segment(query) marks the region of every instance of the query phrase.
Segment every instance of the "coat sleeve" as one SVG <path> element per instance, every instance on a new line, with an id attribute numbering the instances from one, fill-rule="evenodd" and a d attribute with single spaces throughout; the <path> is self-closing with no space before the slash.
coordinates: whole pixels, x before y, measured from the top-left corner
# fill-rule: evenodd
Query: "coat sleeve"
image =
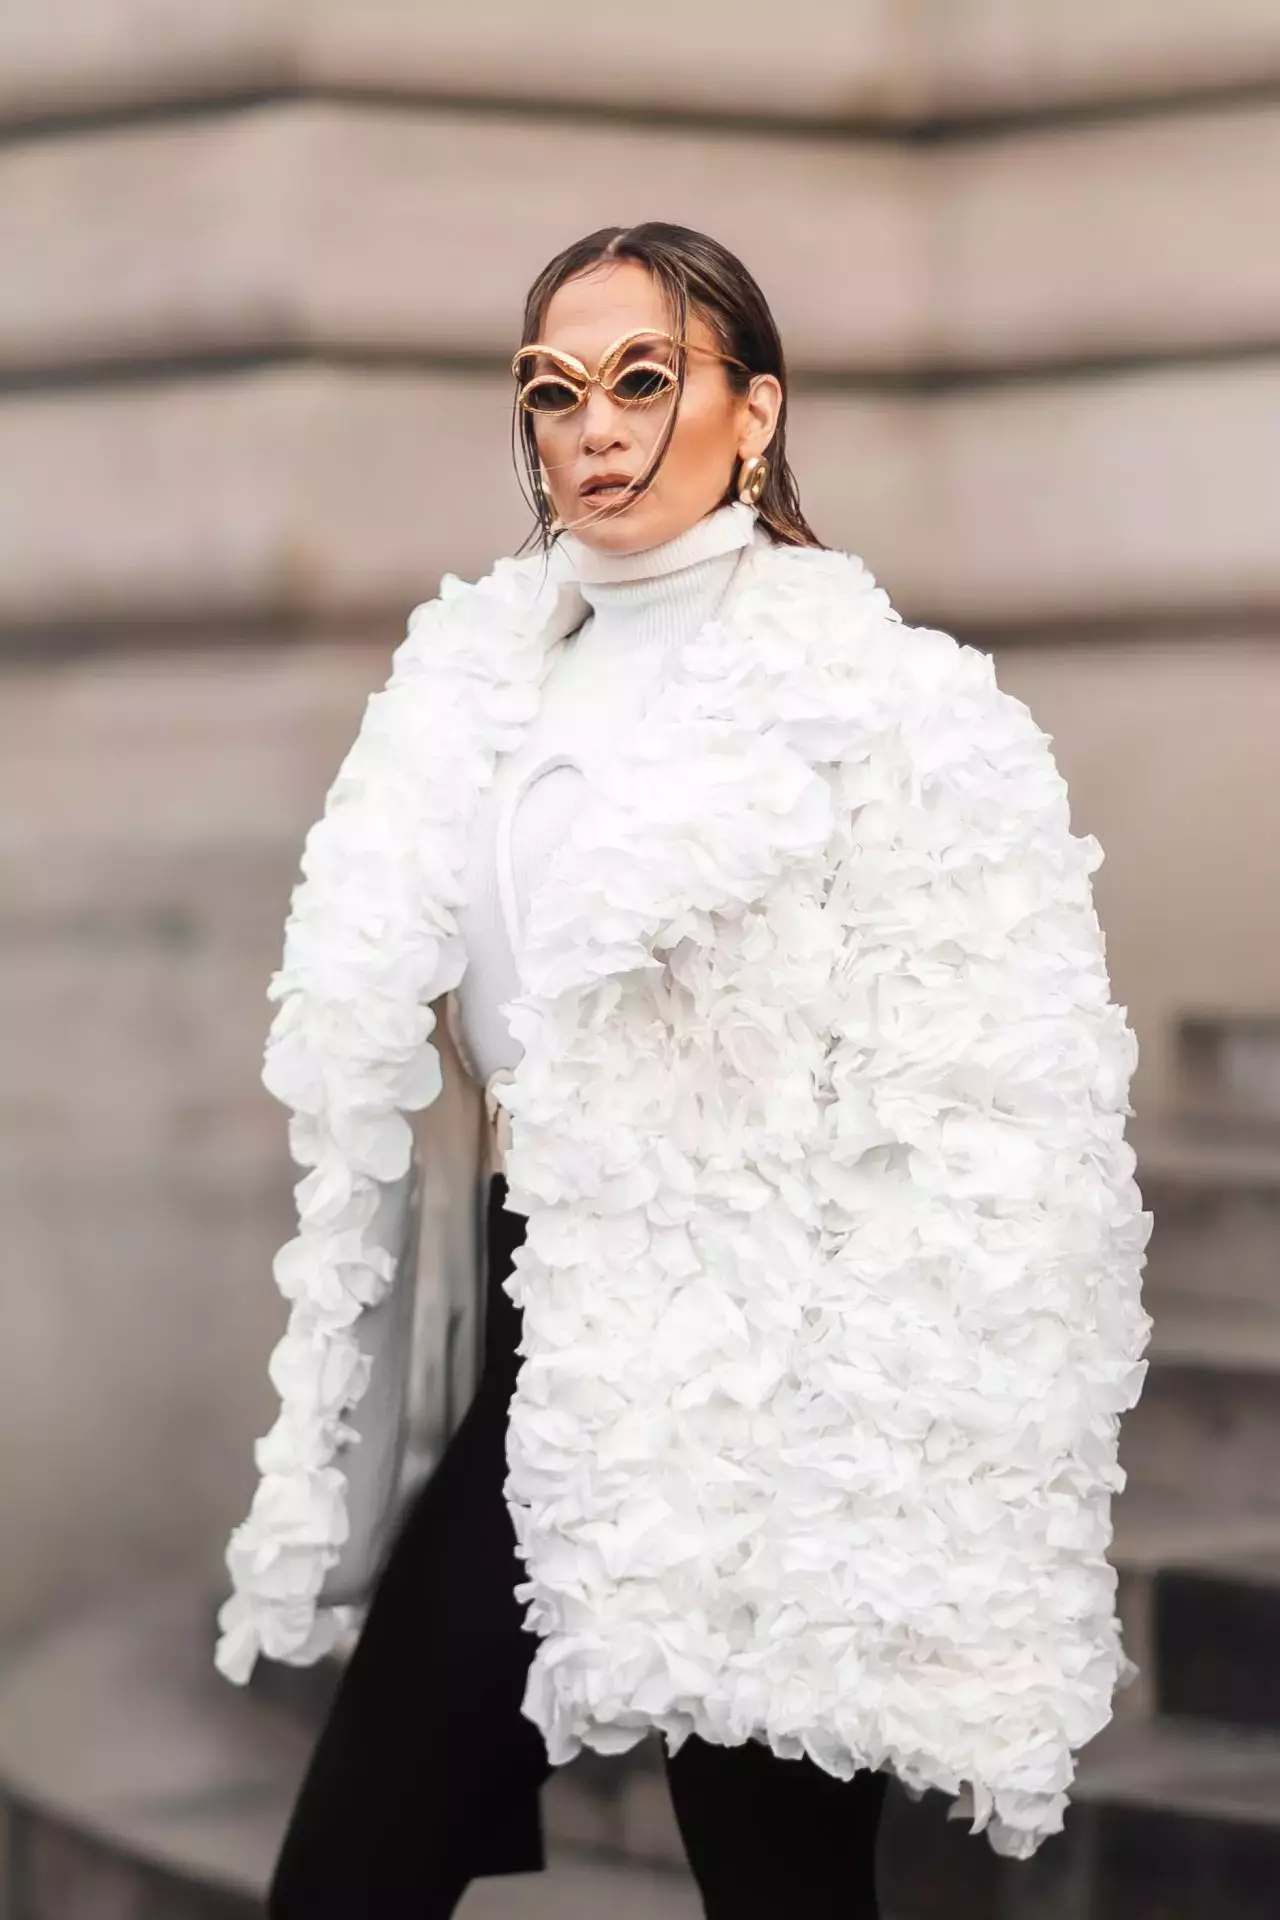
<path id="1" fill-rule="evenodd" d="M 321 1589 L 321 1606 L 362 1606 L 369 1598 L 399 1519 L 418 1489 L 430 1476 L 473 1397 L 482 1362 L 485 1231 L 485 1134 L 482 1096 L 462 1061 L 450 995 L 437 1005 L 437 1040 L 442 1062 L 442 1090 L 436 1101 L 415 1117 L 411 1172 L 383 1191 L 380 1238 L 395 1260 L 396 1277 L 386 1298 L 363 1313 L 353 1330 L 367 1364 L 368 1387 L 343 1419 L 349 1436 L 336 1460 L 347 1481 L 348 1536 Z"/>
<path id="2" fill-rule="evenodd" d="M 300 1666 L 318 1661 L 355 1630 L 405 1506 L 434 1468 L 474 1391 L 479 1367 L 484 1239 L 483 1099 L 462 1068 L 435 1003 L 441 1071 L 440 1093 L 416 1116 L 406 1172 L 368 1186 L 369 1224 L 362 1227 L 363 1258 L 381 1277 L 377 1299 L 362 1301 L 343 1265 L 344 1241 L 331 1235 L 320 1263 L 301 1234 L 282 1248 L 275 1261 L 276 1278 L 292 1304 L 288 1328 L 271 1356 L 270 1376 L 281 1397 L 280 1417 L 254 1450 L 260 1476 L 250 1513 L 232 1535 L 226 1556 L 235 1589 L 219 1610 L 218 1669 L 237 1684 L 247 1682 L 259 1653 Z"/>
<path id="3" fill-rule="evenodd" d="M 382 1188 L 372 1233 L 393 1262 L 393 1279 L 379 1303 L 365 1308 L 350 1331 L 359 1353 L 359 1372 L 365 1383 L 359 1399 L 343 1413 L 344 1439 L 333 1464 L 346 1482 L 347 1534 L 323 1580 L 316 1604 L 321 1608 L 358 1607 L 368 1599 L 379 1562 L 394 1526 L 406 1467 L 419 1248 L 421 1237 L 423 1168 L 416 1146 L 406 1175 Z"/>
<path id="4" fill-rule="evenodd" d="M 232 1533 L 225 1555 L 234 1589 L 219 1609 L 215 1664 L 236 1684 L 247 1683 L 259 1654 L 303 1666 L 325 1657 L 354 1627 L 392 1520 L 404 1468 L 423 1165 L 413 1145 L 405 1172 L 388 1181 L 368 1182 L 352 1202 L 360 1211 L 361 1264 L 351 1267 L 349 1227 L 327 1232 L 318 1258 L 305 1230 L 279 1250 L 274 1265 L 277 1281 L 291 1304 L 288 1325 L 270 1357 L 269 1374 L 282 1402 L 275 1424 L 254 1446 L 259 1478 L 248 1516 Z M 377 1274 L 377 1298 L 362 1297 L 367 1272 Z"/>
<path id="5" fill-rule="evenodd" d="M 901 1556 L 904 1606 L 892 1655 L 900 1723 L 934 1759 L 933 1776 L 969 1783 L 961 1798 L 998 1852 L 1025 1856 L 1061 1824 L 1075 1751 L 1109 1720 L 1113 1690 L 1136 1672 L 1121 1650 L 1108 1548 L 1111 1498 L 1125 1480 L 1117 1461 L 1119 1417 L 1140 1396 L 1149 1323 L 1139 1297 L 1151 1216 L 1143 1212 L 1125 1127 L 1137 1042 L 1111 992 L 1090 878 L 1103 858 L 1097 840 L 1072 834 L 1066 788 L 1046 736 L 1023 703 L 999 689 L 990 657 L 939 633 L 900 626 L 886 636 L 885 677 L 870 691 L 837 772 L 837 830 L 825 901 L 839 928 L 825 1064 L 829 1148 L 817 1167 L 830 1276 L 857 1297 L 877 1366 L 867 1393 L 868 1445 L 882 1445 L 902 1498 L 900 1523 L 886 1532 L 886 1556 Z"/>

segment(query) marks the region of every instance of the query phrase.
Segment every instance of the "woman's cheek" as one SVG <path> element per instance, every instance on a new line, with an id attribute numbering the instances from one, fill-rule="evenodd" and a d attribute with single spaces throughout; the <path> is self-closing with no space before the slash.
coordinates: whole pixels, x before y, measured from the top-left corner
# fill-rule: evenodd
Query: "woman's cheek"
<path id="1" fill-rule="evenodd" d="M 544 429 L 537 437 L 538 452 L 554 502 L 559 506 L 565 498 L 565 490 L 571 482 L 572 453 L 565 435 L 552 429 Z"/>

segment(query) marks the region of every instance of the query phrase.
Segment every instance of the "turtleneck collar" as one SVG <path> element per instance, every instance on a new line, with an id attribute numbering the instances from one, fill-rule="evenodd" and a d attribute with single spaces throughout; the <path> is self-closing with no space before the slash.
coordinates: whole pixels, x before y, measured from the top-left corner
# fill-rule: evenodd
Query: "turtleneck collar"
<path id="1" fill-rule="evenodd" d="M 587 546 L 573 534 L 563 534 L 556 546 L 569 576 L 582 584 L 587 600 L 593 600 L 592 586 L 644 581 L 671 575 L 711 558 L 728 555 L 751 544 L 757 509 L 735 501 L 716 509 L 674 539 L 635 553 L 616 553 Z"/>

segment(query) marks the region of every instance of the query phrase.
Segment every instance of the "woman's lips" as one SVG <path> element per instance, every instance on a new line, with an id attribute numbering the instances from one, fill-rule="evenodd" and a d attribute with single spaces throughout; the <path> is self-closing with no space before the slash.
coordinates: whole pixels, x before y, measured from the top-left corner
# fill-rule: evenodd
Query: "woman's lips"
<path id="1" fill-rule="evenodd" d="M 625 491 L 631 483 L 625 480 L 610 480 L 586 482 L 580 490 L 580 497 L 585 500 L 613 499 Z"/>

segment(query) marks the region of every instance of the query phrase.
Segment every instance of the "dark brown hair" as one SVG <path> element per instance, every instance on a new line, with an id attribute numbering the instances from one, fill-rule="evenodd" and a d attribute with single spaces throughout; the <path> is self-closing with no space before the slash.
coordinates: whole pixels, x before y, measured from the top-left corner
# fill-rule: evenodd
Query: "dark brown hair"
<path id="1" fill-rule="evenodd" d="M 634 226 L 601 228 L 561 251 L 538 275 L 527 294 L 520 345 L 538 340 L 551 298 L 562 284 L 602 260 L 629 259 L 646 267 L 665 294 L 674 318 L 673 332 L 684 338 L 690 309 L 695 309 L 712 329 L 722 350 L 744 363 L 749 373 L 727 363 L 724 370 L 735 393 L 746 393 L 752 375 L 772 374 L 781 382 L 783 397 L 776 429 L 767 451 L 767 480 L 757 505 L 759 521 L 779 545 L 822 546 L 802 514 L 797 484 L 786 458 L 787 382 L 782 344 L 765 296 L 745 266 L 727 249 L 699 231 L 653 220 Z M 545 551 L 552 544 L 554 512 L 543 482 L 532 416 L 513 405 L 512 440 L 518 471 L 528 484 L 526 497 L 537 521 L 524 545 L 537 541 Z M 651 486 L 672 437 L 685 380 L 685 355 L 679 355 L 676 400 L 640 492 Z M 736 498 L 736 474 L 721 504 Z"/>

